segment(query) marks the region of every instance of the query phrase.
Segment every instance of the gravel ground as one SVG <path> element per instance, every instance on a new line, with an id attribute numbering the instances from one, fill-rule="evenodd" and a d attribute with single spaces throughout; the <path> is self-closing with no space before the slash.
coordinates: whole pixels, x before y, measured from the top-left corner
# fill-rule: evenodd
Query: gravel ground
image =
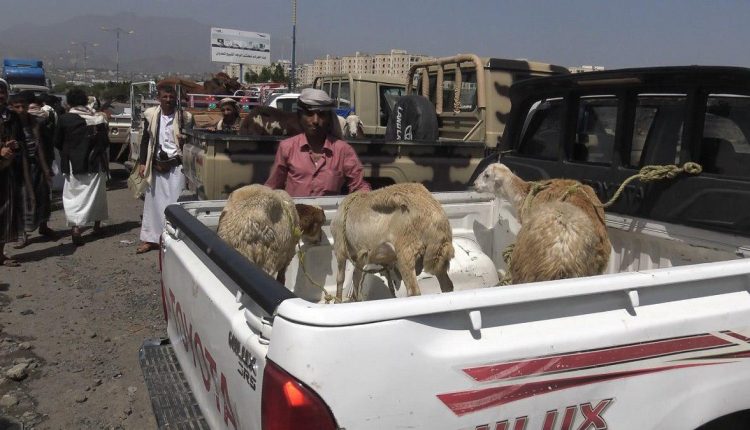
<path id="1" fill-rule="evenodd" d="M 23 423 L 25 428 L 48 429 L 100 429 L 104 428 L 145 429 L 155 428 L 155 422 L 138 359 L 138 349 L 145 338 L 157 338 L 166 336 L 161 303 L 157 252 L 135 255 L 139 235 L 142 201 L 133 199 L 126 187 L 127 171 L 120 165 L 113 165 L 113 179 L 108 193 L 109 219 L 104 225 L 104 236 L 96 238 L 90 236 L 90 230 L 84 232 L 85 245 L 77 248 L 72 243 L 65 220 L 59 193 L 53 196 L 53 212 L 50 226 L 61 234 L 58 241 L 48 241 L 32 232 L 27 248 L 16 250 L 6 244 L 6 253 L 18 259 L 23 264 L 16 268 L 0 267 L 0 429 L 13 428 L 9 423 Z"/>

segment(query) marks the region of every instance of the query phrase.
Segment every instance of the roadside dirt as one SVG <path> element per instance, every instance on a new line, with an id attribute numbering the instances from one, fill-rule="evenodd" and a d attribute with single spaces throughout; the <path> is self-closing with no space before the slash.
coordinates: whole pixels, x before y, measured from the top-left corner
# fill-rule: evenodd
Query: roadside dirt
<path id="1" fill-rule="evenodd" d="M 165 337 L 165 330 L 159 285 L 158 256 L 155 251 L 136 256 L 143 201 L 133 199 L 126 187 L 127 173 L 122 166 L 113 164 L 113 179 L 108 195 L 109 217 L 102 237 L 92 237 L 89 230 L 84 232 L 85 245 L 77 248 L 72 243 L 65 220 L 59 193 L 54 195 L 51 227 L 60 233 L 59 241 L 48 241 L 32 232 L 28 247 L 18 250 L 6 245 L 6 252 L 23 263 L 19 268 L 0 267 L 0 429 L 13 428 L 13 423 L 23 423 L 25 428 L 48 429 L 74 428 L 79 429 L 150 429 L 156 426 L 138 359 L 138 350 L 144 339 Z"/>

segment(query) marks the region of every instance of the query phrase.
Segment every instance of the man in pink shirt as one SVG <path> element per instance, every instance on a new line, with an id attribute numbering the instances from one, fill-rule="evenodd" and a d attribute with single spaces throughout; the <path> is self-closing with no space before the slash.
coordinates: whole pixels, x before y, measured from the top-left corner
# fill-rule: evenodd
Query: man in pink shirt
<path id="1" fill-rule="evenodd" d="M 370 185 L 364 180 L 362 164 L 351 146 L 346 142 L 331 135 L 333 117 L 334 102 L 324 91 L 316 89 L 303 89 L 298 101 L 298 115 L 304 132 L 280 142 L 270 176 L 264 185 L 276 189 L 283 189 L 294 197 L 308 196 L 339 195 L 343 186 L 347 185 L 349 192 L 362 191 L 370 191 Z"/>

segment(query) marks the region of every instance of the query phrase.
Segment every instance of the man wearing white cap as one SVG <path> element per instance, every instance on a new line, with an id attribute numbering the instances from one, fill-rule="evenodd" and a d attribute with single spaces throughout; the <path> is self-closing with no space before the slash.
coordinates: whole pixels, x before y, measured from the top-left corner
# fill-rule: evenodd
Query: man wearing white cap
<path id="1" fill-rule="evenodd" d="M 362 165 L 353 148 L 346 142 L 333 136 L 331 132 L 334 118 L 334 101 L 324 91 L 316 89 L 303 89 L 298 101 L 298 114 L 303 133 L 284 140 L 279 145 L 271 172 L 265 185 L 277 189 L 283 189 L 293 196 L 341 195 L 343 186 L 347 186 L 349 192 L 362 191 L 370 191 L 370 185 L 364 180 Z"/>
<path id="2" fill-rule="evenodd" d="M 228 133 L 237 133 L 240 125 L 240 114 L 238 105 L 236 100 L 228 97 L 220 100 L 219 105 L 222 115 L 222 119 L 219 120 L 216 126 L 216 130 Z"/>

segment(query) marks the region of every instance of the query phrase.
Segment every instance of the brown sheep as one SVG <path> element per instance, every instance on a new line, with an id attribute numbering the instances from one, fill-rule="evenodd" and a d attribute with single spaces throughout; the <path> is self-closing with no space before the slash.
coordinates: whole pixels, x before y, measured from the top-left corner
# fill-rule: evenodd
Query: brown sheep
<path id="1" fill-rule="evenodd" d="M 510 272 L 513 283 L 523 283 L 601 274 L 606 270 L 611 250 L 604 220 L 604 213 L 601 203 L 592 188 L 574 180 L 554 179 L 532 183 L 524 181 L 512 173 L 508 167 L 499 162 L 489 166 L 477 179 L 473 187 L 479 192 L 493 192 L 496 196 L 506 198 L 515 207 L 521 227 L 511 255 Z"/>
<path id="2" fill-rule="evenodd" d="M 250 111 L 241 121 L 239 133 L 241 135 L 278 136 L 293 136 L 303 132 L 297 112 L 288 112 L 268 106 L 257 106 Z"/>
<path id="3" fill-rule="evenodd" d="M 437 277 L 442 292 L 453 291 L 453 285 L 447 274 L 454 251 L 452 244 L 452 231 L 447 217 L 442 207 L 420 183 L 401 183 L 367 193 L 354 193 L 343 199 L 331 226 L 338 268 L 337 275 L 337 299 L 341 300 L 347 259 L 351 260 L 355 267 L 352 296 L 357 301 L 360 297 L 360 280 L 366 265 L 395 266 L 404 281 L 409 296 L 419 295 L 420 291 L 416 276 L 423 269 Z"/>
<path id="4" fill-rule="evenodd" d="M 295 205 L 291 197 L 284 190 L 274 190 L 262 185 L 254 184 L 237 189 L 231 193 L 219 219 L 217 234 L 251 261 L 259 266 L 269 275 L 274 276 L 281 283 L 285 283 L 285 271 L 295 254 L 295 248 L 300 238 L 313 243 L 319 243 L 322 232 L 321 228 L 326 220 L 322 209 L 308 205 Z"/>

